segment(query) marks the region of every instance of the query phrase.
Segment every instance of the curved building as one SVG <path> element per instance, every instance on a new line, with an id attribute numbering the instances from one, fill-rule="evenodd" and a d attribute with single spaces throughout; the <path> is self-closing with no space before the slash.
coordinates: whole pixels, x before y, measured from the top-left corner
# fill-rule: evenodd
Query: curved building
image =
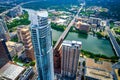
<path id="1" fill-rule="evenodd" d="M 32 18 L 31 23 L 31 29 L 32 41 L 34 49 L 37 66 L 38 74 L 38 80 L 54 80 L 54 76 L 53 65 L 53 58 L 52 43 L 52 32 L 51 28 L 50 23 L 48 20 L 48 12 L 46 11 L 38 11 L 40 12 L 36 12 L 32 15 L 30 16 L 32 16 L 31 20 Z"/>

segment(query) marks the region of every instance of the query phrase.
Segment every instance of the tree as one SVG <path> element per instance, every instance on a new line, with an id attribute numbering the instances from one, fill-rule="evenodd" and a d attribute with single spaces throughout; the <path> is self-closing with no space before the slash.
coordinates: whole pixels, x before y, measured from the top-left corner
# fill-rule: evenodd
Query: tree
<path id="1" fill-rule="evenodd" d="M 99 32 L 96 33 L 96 34 L 98 38 L 102 38 L 104 36 Z"/>
<path id="2" fill-rule="evenodd" d="M 33 61 L 29 63 L 30 66 L 34 66 L 35 64 L 35 62 Z"/>

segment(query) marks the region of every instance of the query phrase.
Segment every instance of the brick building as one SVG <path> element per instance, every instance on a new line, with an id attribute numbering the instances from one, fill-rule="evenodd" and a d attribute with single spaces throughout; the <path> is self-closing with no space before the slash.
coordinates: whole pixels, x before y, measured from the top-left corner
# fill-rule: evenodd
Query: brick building
<path id="1" fill-rule="evenodd" d="M 31 38 L 30 31 L 29 30 L 29 26 L 21 25 L 23 26 L 19 26 L 17 29 L 17 33 L 19 40 L 20 43 L 21 41 L 24 45 L 25 49 L 25 53 L 27 57 L 33 60 L 35 59 L 34 56 L 34 52 L 32 43 Z"/>

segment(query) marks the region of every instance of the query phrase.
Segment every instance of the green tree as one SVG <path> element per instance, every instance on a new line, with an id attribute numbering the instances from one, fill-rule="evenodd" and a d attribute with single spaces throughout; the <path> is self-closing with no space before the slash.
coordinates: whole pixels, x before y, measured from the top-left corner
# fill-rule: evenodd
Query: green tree
<path id="1" fill-rule="evenodd" d="M 35 64 L 35 62 L 33 61 L 29 63 L 30 66 L 34 66 Z"/>

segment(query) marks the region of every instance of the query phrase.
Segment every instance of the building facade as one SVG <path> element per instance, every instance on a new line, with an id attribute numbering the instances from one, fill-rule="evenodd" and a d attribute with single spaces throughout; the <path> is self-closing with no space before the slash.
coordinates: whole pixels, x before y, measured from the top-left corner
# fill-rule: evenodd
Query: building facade
<path id="1" fill-rule="evenodd" d="M 0 42 L 0 68 L 4 66 L 5 64 L 11 60 L 12 60 L 7 47 L 5 41 L 6 40 L 1 39 Z"/>
<path id="2" fill-rule="evenodd" d="M 4 39 L 5 41 L 10 40 L 10 37 L 6 24 L 3 19 L 0 19 L 0 39 Z"/>
<path id="3" fill-rule="evenodd" d="M 80 53 L 81 49 L 81 47 L 82 43 L 78 41 L 63 41 L 62 46 L 62 53 L 61 57 L 62 55 L 61 60 L 61 74 L 63 77 L 67 77 L 71 78 L 67 80 L 74 80 L 74 79 L 76 76 L 77 69 L 79 58 Z"/>
<path id="4" fill-rule="evenodd" d="M 52 33 L 50 25 L 50 22 L 48 20 L 48 13 L 45 11 L 39 11 L 41 12 L 36 12 L 31 16 L 34 16 L 34 18 L 31 22 L 31 28 L 32 40 L 35 54 L 37 66 L 38 74 L 38 80 L 54 80 L 54 76 L 53 63 L 53 58 L 52 43 Z"/>
<path id="5" fill-rule="evenodd" d="M 83 23 L 79 21 L 76 23 L 76 28 L 82 32 L 87 33 L 88 33 L 90 29 L 90 25 L 86 23 Z"/>
<path id="6" fill-rule="evenodd" d="M 24 44 L 26 57 L 31 59 L 34 60 L 35 60 L 33 47 L 32 43 L 31 38 L 29 27 L 30 26 L 26 26 L 24 25 L 17 28 L 17 33 L 19 40 L 19 42 L 22 42 Z"/>

